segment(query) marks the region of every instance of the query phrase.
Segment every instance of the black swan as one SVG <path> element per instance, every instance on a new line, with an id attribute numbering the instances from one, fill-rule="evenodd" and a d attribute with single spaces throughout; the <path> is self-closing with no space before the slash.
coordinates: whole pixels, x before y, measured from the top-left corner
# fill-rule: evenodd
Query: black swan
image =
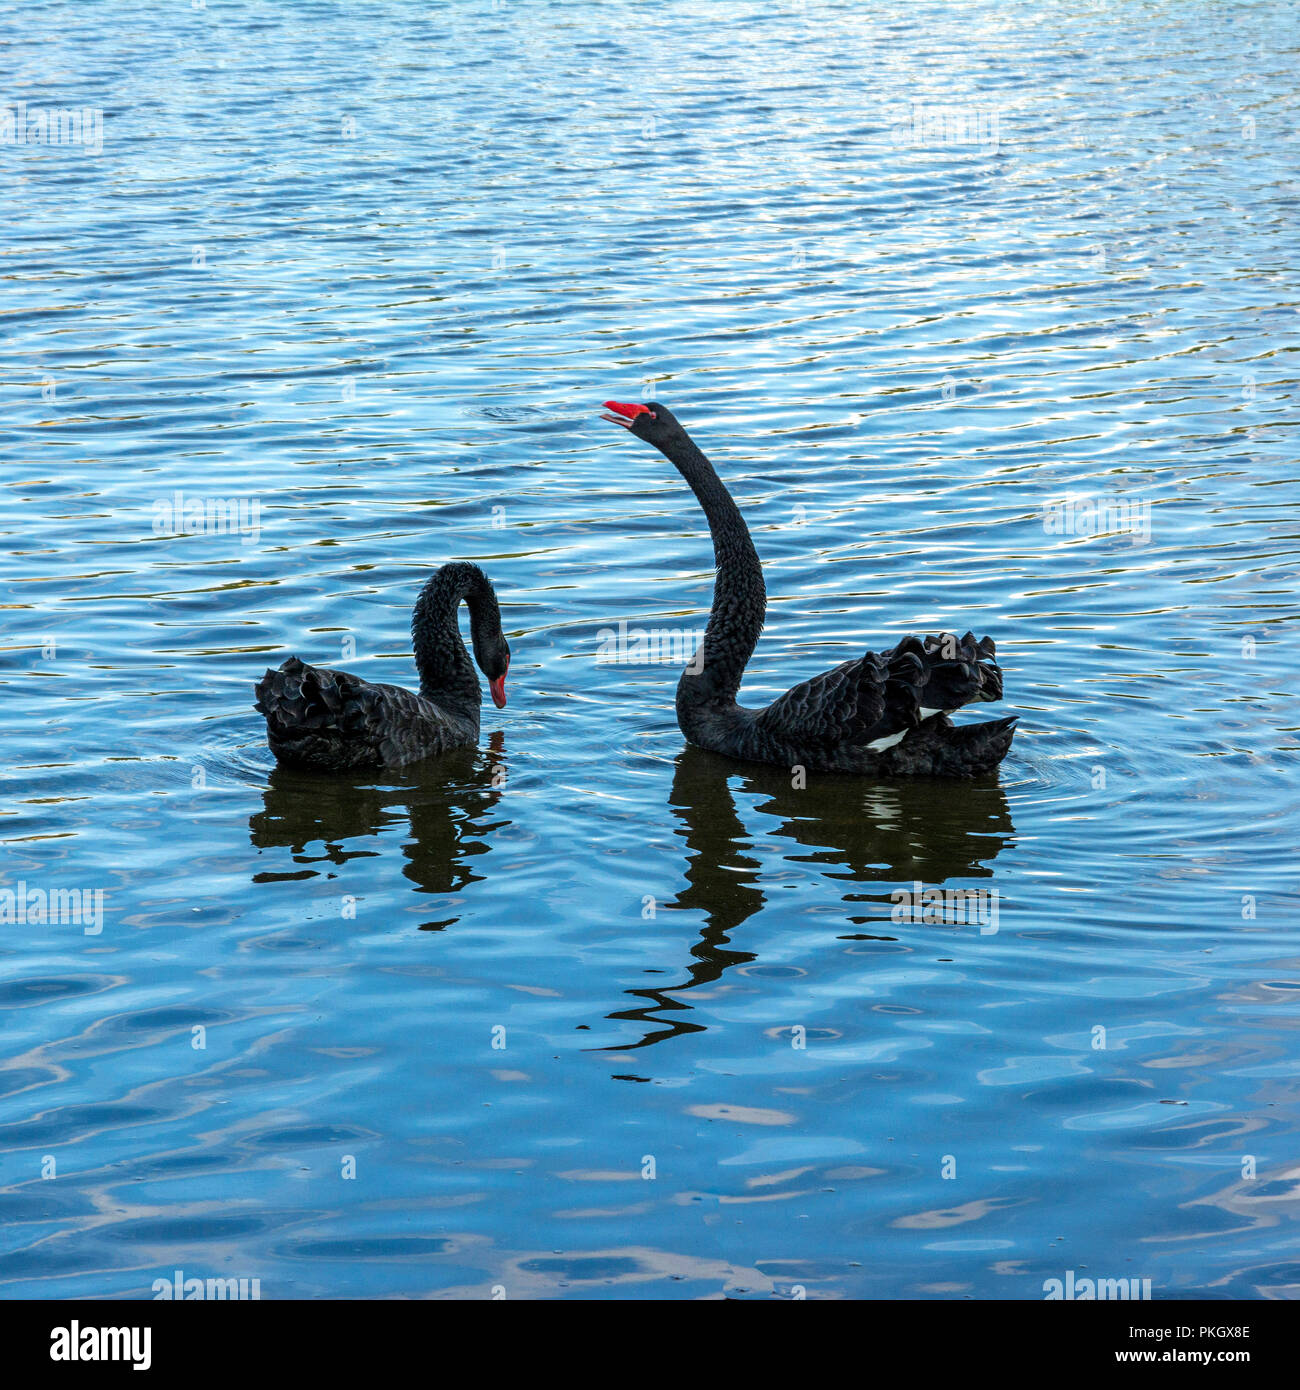
<path id="1" fill-rule="evenodd" d="M 692 488 L 708 520 L 714 545 L 716 576 L 712 607 L 700 650 L 678 682 L 676 701 L 678 722 L 687 740 L 702 748 L 741 759 L 820 771 L 890 776 L 906 775 L 973 776 L 995 768 L 1010 748 L 1017 716 L 960 727 L 952 725 L 948 714 L 967 703 L 1001 699 L 1002 678 L 990 637 L 908 636 L 890 651 L 866 654 L 800 684 L 763 709 L 740 707 L 735 697 L 765 620 L 766 596 L 760 562 L 742 515 L 709 461 L 668 409 L 657 402 L 631 404 L 608 401 L 601 417 L 619 424 L 666 455 Z"/>
<path id="2" fill-rule="evenodd" d="M 371 683 L 349 673 L 307 665 L 292 657 L 257 683 L 255 708 L 266 716 L 269 746 L 280 763 L 303 768 L 333 770 L 404 765 L 450 749 L 477 744 L 480 722 L 481 686 L 459 631 L 458 612 L 462 600 L 468 605 L 475 660 L 488 679 L 493 700 L 498 709 L 506 704 L 504 685 L 510 658 L 494 590 L 485 573 L 473 564 L 457 562 L 441 566 L 423 587 L 413 612 L 412 629 L 415 661 L 420 677 L 419 694 L 395 686 Z"/>

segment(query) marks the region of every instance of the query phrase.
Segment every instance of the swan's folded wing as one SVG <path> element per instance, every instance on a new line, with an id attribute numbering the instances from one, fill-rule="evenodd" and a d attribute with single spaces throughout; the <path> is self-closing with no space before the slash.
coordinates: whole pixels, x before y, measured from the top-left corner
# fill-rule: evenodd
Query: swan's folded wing
<path id="1" fill-rule="evenodd" d="M 1002 698 L 1002 673 L 995 660 L 995 644 L 987 635 L 977 641 L 971 632 L 959 638 L 949 633 L 904 639 L 887 656 L 892 662 L 904 655 L 914 656 L 921 662 L 924 675 L 919 699 L 923 712 L 952 711 L 972 702 L 996 701 Z"/>
<path id="2" fill-rule="evenodd" d="M 805 746 L 890 745 L 936 712 L 949 712 L 971 702 L 1001 699 L 1001 672 L 993 659 L 994 643 L 987 637 L 977 641 L 970 632 L 960 639 L 950 634 L 904 638 L 895 648 L 845 663 L 793 688 L 756 716 L 756 726 L 770 737 Z"/>
<path id="3" fill-rule="evenodd" d="M 450 721 L 434 703 L 404 688 L 369 682 L 347 672 L 305 665 L 292 658 L 276 671 L 269 671 L 258 686 L 256 708 L 266 715 L 273 748 L 278 752 L 298 750 L 309 761 L 333 762 L 341 765 L 371 763 L 399 764 L 438 749 L 444 729 L 450 742 Z"/>
<path id="4" fill-rule="evenodd" d="M 756 715 L 756 726 L 768 737 L 800 745 L 825 746 L 864 742 L 887 725 L 904 729 L 916 724 L 922 671 L 919 663 L 907 660 L 891 666 L 890 654 L 866 653 L 863 657 L 844 663 L 793 688 Z"/>

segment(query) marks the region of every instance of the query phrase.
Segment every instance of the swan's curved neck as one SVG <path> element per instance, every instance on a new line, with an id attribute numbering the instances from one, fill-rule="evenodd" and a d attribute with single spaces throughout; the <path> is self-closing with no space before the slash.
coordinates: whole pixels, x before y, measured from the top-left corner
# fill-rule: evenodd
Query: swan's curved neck
<path id="1" fill-rule="evenodd" d="M 707 518 L 714 547 L 716 575 L 712 607 L 701 647 L 679 682 L 677 697 L 679 713 L 704 708 L 716 709 L 734 705 L 744 671 L 760 636 L 766 612 L 766 595 L 760 562 L 742 514 L 708 459 L 683 430 L 660 449 L 676 467 L 693 490 Z"/>
<path id="2" fill-rule="evenodd" d="M 485 575 L 476 566 L 464 563 L 451 563 L 443 566 L 425 583 L 415 607 L 412 622 L 414 656 L 420 677 L 420 694 L 452 713 L 478 722 L 482 695 L 478 674 L 460 634 L 458 616 L 461 601 L 468 603 L 472 633 L 500 631 L 500 617 L 496 597 Z"/>

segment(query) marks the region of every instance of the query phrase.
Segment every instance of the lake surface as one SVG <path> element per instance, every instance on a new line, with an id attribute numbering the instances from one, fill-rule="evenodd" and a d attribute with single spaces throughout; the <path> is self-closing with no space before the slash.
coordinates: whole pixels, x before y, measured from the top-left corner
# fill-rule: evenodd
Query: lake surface
<path id="1" fill-rule="evenodd" d="M 0 925 L 0 1293 L 147 1299 L 158 1278 L 257 1278 L 262 1297 L 1040 1299 L 1052 1278 L 1150 1278 L 1154 1298 L 1300 1295 L 1297 691 L 1297 17 L 1289 4 L 516 4 L 101 4 L 0 7 L 9 109 L 28 104 L 0 150 L 5 762 L 0 873 L 10 895 L 84 890 L 102 917 Z M 745 766 L 684 748 L 672 711 L 677 666 L 602 660 L 611 631 L 702 629 L 713 580 L 704 518 L 668 462 L 597 415 L 605 397 L 670 403 L 735 490 L 766 566 L 770 618 L 744 690 L 749 703 L 914 630 L 992 633 L 1020 731 L 999 776 L 979 784 L 870 784 Z M 399 774 L 335 780 L 275 770 L 251 685 L 289 654 L 412 686 L 409 610 L 432 566 L 474 559 L 496 580 L 513 652 L 507 710 L 485 709 L 482 748 Z M 53 110 L 88 107 L 80 145 L 52 144 Z M 187 500 L 232 502 L 225 521 L 190 525 Z M 907 909 L 917 889 L 947 892 L 939 919 Z"/>

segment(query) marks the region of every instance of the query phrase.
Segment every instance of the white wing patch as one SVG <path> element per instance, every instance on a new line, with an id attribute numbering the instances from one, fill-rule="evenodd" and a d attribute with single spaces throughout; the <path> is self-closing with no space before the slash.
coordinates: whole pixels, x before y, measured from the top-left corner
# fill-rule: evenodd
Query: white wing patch
<path id="1" fill-rule="evenodd" d="M 869 751 L 883 751 L 899 743 L 910 730 L 904 730 L 900 732 L 871 741 L 866 746 Z M 937 708 L 919 707 L 918 712 L 919 716 L 924 719 L 941 713 L 951 715 L 953 711 L 944 711 Z"/>
<path id="2" fill-rule="evenodd" d="M 906 735 L 909 730 L 903 731 L 871 741 L 865 746 L 871 751 L 883 751 L 899 743 Z"/>

